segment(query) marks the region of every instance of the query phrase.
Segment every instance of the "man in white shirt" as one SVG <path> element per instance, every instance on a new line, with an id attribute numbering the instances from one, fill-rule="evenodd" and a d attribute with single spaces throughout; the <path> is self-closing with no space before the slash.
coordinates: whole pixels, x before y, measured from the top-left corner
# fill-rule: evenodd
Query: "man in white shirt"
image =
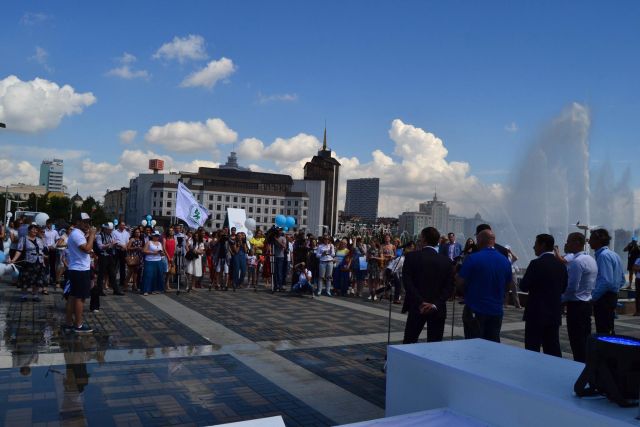
<path id="1" fill-rule="evenodd" d="M 44 243 L 48 250 L 48 259 L 47 266 L 49 274 L 50 279 L 49 284 L 54 286 L 56 279 L 56 268 L 57 260 L 56 245 L 59 238 L 59 233 L 56 231 L 51 219 L 46 220 L 46 227 L 44 233 Z"/>
<path id="2" fill-rule="evenodd" d="M 124 291 L 127 287 L 125 282 L 126 278 L 126 248 L 131 236 L 129 232 L 126 229 L 126 223 L 123 221 L 118 223 L 118 228 L 112 232 L 112 238 L 115 244 L 115 256 L 119 271 L 119 290 Z"/>
<path id="3" fill-rule="evenodd" d="M 70 234 L 68 240 L 68 264 L 67 277 L 70 282 L 70 292 L 66 308 L 66 325 L 63 325 L 63 330 L 67 332 L 75 332 L 79 334 L 89 333 L 93 331 L 87 324 L 83 323 L 84 300 L 90 296 L 91 280 L 91 274 L 90 269 L 91 261 L 90 254 L 92 250 L 96 232 L 95 228 L 90 226 L 89 219 L 89 215 L 83 212 L 77 221 L 76 226 Z"/>

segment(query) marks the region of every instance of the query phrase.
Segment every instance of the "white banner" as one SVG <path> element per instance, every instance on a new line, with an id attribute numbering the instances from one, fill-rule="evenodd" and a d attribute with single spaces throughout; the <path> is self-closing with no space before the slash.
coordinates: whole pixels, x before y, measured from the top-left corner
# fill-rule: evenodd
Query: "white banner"
<path id="1" fill-rule="evenodd" d="M 176 209 L 176 216 L 186 222 L 190 228 L 195 228 L 202 227 L 205 223 L 209 216 L 209 211 L 199 203 L 187 187 L 182 182 L 178 182 L 178 187 Z"/>
<path id="2" fill-rule="evenodd" d="M 245 225 L 246 219 L 246 211 L 243 209 L 231 208 L 227 208 L 227 215 L 229 226 L 229 228 L 235 227 L 237 233 L 242 232 L 246 234 L 249 241 L 253 236 L 252 231 L 248 230 Z"/>

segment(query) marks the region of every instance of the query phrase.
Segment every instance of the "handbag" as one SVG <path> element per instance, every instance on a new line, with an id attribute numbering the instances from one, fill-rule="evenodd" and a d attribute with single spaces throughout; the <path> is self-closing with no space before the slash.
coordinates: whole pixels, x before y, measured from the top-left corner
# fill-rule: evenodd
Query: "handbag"
<path id="1" fill-rule="evenodd" d="M 134 255 L 127 255 L 125 258 L 126 265 L 130 267 L 135 267 L 139 265 L 140 263 L 140 259 L 138 256 Z"/>
<path id="2" fill-rule="evenodd" d="M 195 251 L 196 250 L 190 249 L 185 255 L 185 259 L 188 261 L 192 261 L 198 257 Z"/>

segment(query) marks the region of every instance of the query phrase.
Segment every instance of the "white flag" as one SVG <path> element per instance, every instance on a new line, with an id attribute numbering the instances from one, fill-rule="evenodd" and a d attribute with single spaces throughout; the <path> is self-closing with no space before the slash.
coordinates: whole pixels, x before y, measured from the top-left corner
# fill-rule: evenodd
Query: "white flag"
<path id="1" fill-rule="evenodd" d="M 202 227 L 208 218 L 209 216 L 209 211 L 198 202 L 190 191 L 182 182 L 178 182 L 178 186 L 176 210 L 176 216 L 186 222 L 190 228 L 195 228 Z"/>

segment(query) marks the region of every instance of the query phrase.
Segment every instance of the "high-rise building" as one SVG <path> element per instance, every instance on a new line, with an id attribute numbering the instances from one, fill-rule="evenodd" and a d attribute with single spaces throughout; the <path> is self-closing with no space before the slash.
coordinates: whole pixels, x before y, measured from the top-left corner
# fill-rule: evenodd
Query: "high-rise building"
<path id="1" fill-rule="evenodd" d="M 431 216 L 432 220 L 432 225 L 442 233 L 446 233 L 449 227 L 449 209 L 445 202 L 437 200 L 437 194 L 434 194 L 433 200 L 422 203 L 419 204 L 419 212 L 424 213 Z"/>
<path id="2" fill-rule="evenodd" d="M 41 186 L 45 186 L 48 192 L 57 192 L 64 193 L 63 180 L 63 176 L 64 168 L 62 159 L 54 159 L 52 160 L 43 160 L 40 169 L 40 178 L 39 183 Z"/>
<path id="3" fill-rule="evenodd" d="M 324 210 L 321 227 L 324 227 L 329 233 L 333 235 L 337 232 L 338 214 L 338 208 L 337 204 L 338 196 L 338 185 L 340 164 L 336 159 L 332 157 L 331 152 L 327 147 L 326 134 L 326 128 L 325 128 L 322 148 L 312 160 L 306 163 L 304 167 L 304 179 L 314 181 L 324 181 Z"/>
<path id="4" fill-rule="evenodd" d="M 364 221 L 372 223 L 376 221 L 378 212 L 379 190 L 379 178 L 360 178 L 356 179 L 347 180 L 344 215 L 348 217 L 359 217 Z"/>

